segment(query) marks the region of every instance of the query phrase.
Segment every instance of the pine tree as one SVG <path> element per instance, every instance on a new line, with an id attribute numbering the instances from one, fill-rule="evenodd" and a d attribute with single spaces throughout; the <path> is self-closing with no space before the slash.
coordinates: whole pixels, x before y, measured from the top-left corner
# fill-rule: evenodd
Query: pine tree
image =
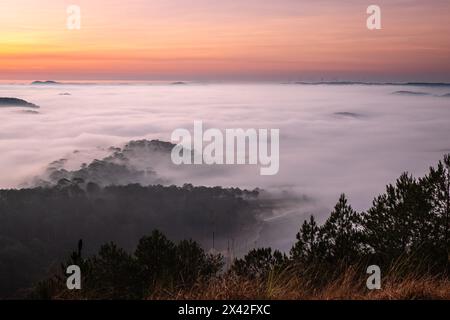
<path id="1" fill-rule="evenodd" d="M 134 254 L 141 269 L 141 277 L 150 285 L 154 285 L 158 282 L 160 284 L 171 284 L 173 281 L 173 276 L 175 269 L 175 265 L 176 249 L 174 243 L 168 239 L 159 230 L 154 230 L 151 235 L 141 238 Z"/>
<path id="2" fill-rule="evenodd" d="M 278 250 L 271 251 L 273 250 L 270 248 L 261 248 L 252 250 L 242 259 L 236 259 L 232 267 L 231 271 L 237 275 L 252 279 L 259 278 L 264 278 L 268 276 L 271 271 L 281 270 L 287 261 L 287 257 Z"/>
<path id="3" fill-rule="evenodd" d="M 345 194 L 342 194 L 339 199 L 332 213 L 320 230 L 321 238 L 323 239 L 326 258 L 331 261 L 349 261 L 358 259 L 361 255 L 363 251 L 361 240 L 361 219 L 359 214 L 349 205 Z"/>
<path id="4" fill-rule="evenodd" d="M 448 264 L 450 256 L 450 242 L 449 235 L 450 229 L 449 225 L 450 211 L 450 154 L 445 156 L 443 161 L 439 161 L 437 168 L 430 167 L 429 174 L 422 179 L 421 182 L 425 191 L 428 195 L 430 206 L 431 216 L 429 220 L 431 225 L 429 234 L 427 236 L 431 249 L 434 249 L 436 254 L 440 260 Z"/>
<path id="5" fill-rule="evenodd" d="M 97 255 L 88 260 L 89 266 L 89 273 L 85 283 L 85 290 L 94 293 L 95 296 L 92 298 L 105 297 L 111 299 L 141 299 L 146 289 L 146 283 L 139 278 L 139 267 L 134 258 L 124 250 L 112 242 L 102 246 Z"/>
<path id="6" fill-rule="evenodd" d="M 386 193 L 379 196 L 374 200 L 373 205 L 364 216 L 363 224 L 365 229 L 364 234 L 366 240 L 373 253 L 385 261 L 391 260 L 403 255 L 412 253 L 416 254 L 424 250 L 424 245 L 432 230 L 431 211 L 430 205 L 427 194 L 421 183 L 407 173 L 403 173 L 397 180 L 395 185 L 390 184 L 386 188 Z"/>
<path id="7" fill-rule="evenodd" d="M 320 235 L 320 229 L 315 220 L 314 216 L 311 215 L 309 221 L 304 221 L 299 231 L 296 236 L 297 241 L 292 248 L 290 252 L 291 257 L 294 261 L 301 262 L 311 262 L 315 260 L 320 257 L 321 242 Z"/>

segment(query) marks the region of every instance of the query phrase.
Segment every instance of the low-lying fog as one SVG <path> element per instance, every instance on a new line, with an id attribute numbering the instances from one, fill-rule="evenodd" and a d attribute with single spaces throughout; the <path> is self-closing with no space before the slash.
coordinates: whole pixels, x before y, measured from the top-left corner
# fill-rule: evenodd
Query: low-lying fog
<path id="1" fill-rule="evenodd" d="M 383 192 L 385 186 L 406 170 L 419 176 L 450 150 L 450 98 L 444 96 L 450 93 L 450 87 L 386 86 L 370 85 L 221 84 L 155 85 L 134 84 L 120 85 L 0 85 L 0 97 L 20 98 L 41 107 L 33 111 L 18 107 L 0 107 L 0 188 L 14 188 L 29 185 L 35 176 L 40 176 L 51 162 L 65 157 L 65 169 L 76 170 L 83 163 L 102 158 L 110 154 L 109 146 L 123 147 L 128 141 L 142 139 L 170 141 L 172 131 L 178 128 L 193 130 L 193 120 L 202 120 L 206 128 L 273 128 L 280 129 L 280 170 L 276 176 L 260 176 L 258 166 L 213 166 L 204 170 L 193 170 L 189 168 L 173 171 L 170 166 L 154 168 L 157 174 L 171 183 L 182 184 L 189 182 L 195 185 L 244 187 L 249 188 L 259 187 L 277 194 L 287 194 L 289 198 L 306 196 L 313 199 L 313 206 L 295 208 L 282 214 L 300 217 L 312 213 L 319 215 L 319 222 L 329 213 L 341 193 L 346 193 L 357 210 L 367 209 L 375 195 Z"/>

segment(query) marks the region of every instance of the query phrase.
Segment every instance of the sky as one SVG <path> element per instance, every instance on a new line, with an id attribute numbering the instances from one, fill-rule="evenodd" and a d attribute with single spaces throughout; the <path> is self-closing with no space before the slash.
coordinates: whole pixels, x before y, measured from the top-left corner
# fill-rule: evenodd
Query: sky
<path id="1" fill-rule="evenodd" d="M 450 82 L 450 0 L 380 0 L 376 1 L 352 0 L 343 1 L 323 0 L 243 0 L 239 1 L 195 0 L 69 0 L 0 0 L 0 79 L 66 80 L 265 80 L 338 81 L 342 80 L 365 81 L 409 81 Z M 370 30 L 366 28 L 367 8 L 371 3 L 381 7 L 381 30 Z M 81 8 L 81 30 L 67 29 L 67 7 L 73 3 Z"/>

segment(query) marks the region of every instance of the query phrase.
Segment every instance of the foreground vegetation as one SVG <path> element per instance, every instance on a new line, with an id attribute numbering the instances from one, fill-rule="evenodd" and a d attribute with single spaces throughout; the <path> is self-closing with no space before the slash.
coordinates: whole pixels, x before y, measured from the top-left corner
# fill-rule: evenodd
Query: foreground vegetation
<path id="1" fill-rule="evenodd" d="M 324 224 L 319 227 L 313 216 L 303 223 L 296 237 L 296 241 L 288 255 L 269 248 L 254 249 L 241 259 L 236 259 L 228 270 L 223 270 L 224 258 L 219 254 L 206 252 L 195 242 L 186 240 L 175 243 L 169 240 L 160 231 L 154 231 L 150 236 L 142 238 L 132 254 L 111 243 L 104 245 L 97 254 L 86 259 L 82 257 L 81 246 L 62 267 L 60 273 L 37 285 L 31 297 L 35 298 L 128 299 L 342 299 L 450 299 L 449 258 L 450 177 L 450 155 L 446 157 L 424 177 L 417 179 L 406 173 L 402 174 L 394 184 L 387 186 L 385 193 L 375 198 L 369 211 L 359 213 L 352 209 L 345 196 L 341 195 L 337 204 Z M 62 272 L 69 264 L 78 264 L 83 271 L 83 290 L 68 291 L 65 287 L 65 277 Z M 373 264 L 380 266 L 382 273 L 382 290 L 369 291 L 366 287 L 366 267 Z"/>

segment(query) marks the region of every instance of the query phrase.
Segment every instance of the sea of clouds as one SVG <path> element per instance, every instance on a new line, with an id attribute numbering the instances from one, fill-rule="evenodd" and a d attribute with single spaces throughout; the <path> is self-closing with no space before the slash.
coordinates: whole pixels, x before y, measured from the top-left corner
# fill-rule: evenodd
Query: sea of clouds
<path id="1" fill-rule="evenodd" d="M 258 166 L 213 166 L 200 170 L 190 167 L 176 171 L 169 165 L 154 164 L 156 173 L 171 183 L 248 188 L 263 188 L 279 198 L 285 198 L 295 204 L 288 209 L 281 209 L 273 223 L 279 224 L 276 233 L 288 232 L 291 239 L 299 222 L 308 214 L 316 214 L 321 222 L 330 211 L 341 193 L 346 193 L 355 209 L 364 210 L 369 207 L 374 196 L 384 191 L 385 186 L 406 170 L 415 175 L 422 175 L 446 153 L 450 152 L 450 98 L 443 95 L 450 93 L 450 87 L 373 85 L 234 84 L 195 84 L 181 85 L 136 83 L 132 84 L 74 84 L 42 85 L 0 84 L 0 97 L 20 98 L 41 106 L 33 112 L 26 112 L 25 108 L 0 108 L 0 188 L 14 188 L 26 186 L 37 176 L 42 175 L 51 162 L 64 158 L 64 165 L 67 170 L 78 170 L 83 163 L 108 156 L 111 152 L 110 146 L 122 147 L 131 140 L 154 139 L 169 141 L 173 130 L 184 127 L 192 132 L 194 120 L 202 120 L 205 128 L 255 128 L 280 129 L 280 171 L 275 176 L 260 176 Z M 411 92 L 428 93 L 420 96 Z"/>

